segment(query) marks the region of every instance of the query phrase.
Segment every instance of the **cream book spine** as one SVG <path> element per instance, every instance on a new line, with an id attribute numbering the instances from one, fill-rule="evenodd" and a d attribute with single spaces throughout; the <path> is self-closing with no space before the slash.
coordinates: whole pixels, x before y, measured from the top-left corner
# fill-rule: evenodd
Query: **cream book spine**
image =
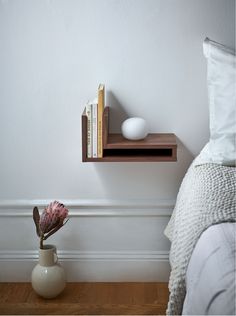
<path id="1" fill-rule="evenodd" d="M 87 124 L 87 156 L 88 158 L 92 158 L 92 105 L 89 101 L 86 106 Z"/>
<path id="2" fill-rule="evenodd" d="M 99 158 L 103 157 L 103 123 L 102 121 L 104 108 L 105 102 L 105 85 L 103 84 L 99 84 L 98 91 L 98 130 L 98 142 L 97 146 L 98 150 L 98 156 Z"/>

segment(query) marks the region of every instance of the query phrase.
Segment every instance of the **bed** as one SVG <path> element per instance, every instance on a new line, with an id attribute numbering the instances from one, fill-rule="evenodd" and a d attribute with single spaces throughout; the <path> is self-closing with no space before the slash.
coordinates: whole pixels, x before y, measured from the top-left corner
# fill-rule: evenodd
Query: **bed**
<path id="1" fill-rule="evenodd" d="M 170 293 L 167 314 L 172 315 L 190 314 L 190 310 L 193 315 L 208 315 L 195 310 L 191 305 L 202 305 L 202 301 L 196 298 L 201 297 L 201 293 L 196 293 L 197 289 L 190 280 L 196 279 L 194 275 L 198 274 L 204 264 L 204 257 L 210 256 L 212 249 L 216 248 L 220 247 L 219 240 L 207 233 L 222 223 L 227 223 L 231 224 L 235 222 L 236 200 L 236 168 L 214 164 L 208 164 L 198 165 L 195 160 L 188 170 L 182 182 L 178 195 L 175 208 L 171 218 L 165 231 L 166 236 L 170 239 L 171 243 L 170 257 L 171 271 L 169 283 L 169 289 Z M 211 284 L 209 278 L 206 280 L 199 280 L 199 291 L 201 291 L 200 285 L 205 285 L 205 291 L 209 293 L 209 297 L 213 298 L 215 294 L 215 285 Z M 235 249 L 234 234 L 230 233 L 231 238 L 229 242 L 232 255 L 228 254 L 230 264 L 227 268 L 229 271 L 235 264 Z M 200 242 L 206 238 L 206 236 L 217 244 L 213 244 L 211 249 L 210 242 Z M 234 271 L 229 275 L 231 282 L 235 284 Z M 221 264 L 225 268 L 223 255 Z M 229 251 L 225 244 L 223 251 Z M 227 314 L 225 310 L 224 313 L 219 312 L 218 314 L 223 315 Z M 210 261 L 206 264 L 211 268 Z M 222 276 L 226 270 L 221 270 Z M 185 309 L 182 308 L 185 302 Z M 207 301 L 207 306 L 211 301 Z M 197 246 L 202 244 L 204 247 Z M 221 244 L 225 241 L 221 240 Z M 233 305 L 236 302 L 232 301 Z M 192 299 L 194 294 L 194 301 Z"/>
<path id="2" fill-rule="evenodd" d="M 235 287 L 236 269 L 235 255 L 236 211 L 236 60 L 234 51 L 206 38 L 203 44 L 204 52 L 208 65 L 207 78 L 208 82 L 210 129 L 210 140 L 193 162 L 185 175 L 179 190 L 174 211 L 164 232 L 171 242 L 170 256 L 171 272 L 169 282 L 169 289 L 170 293 L 167 311 L 167 315 L 236 315 Z"/>
<path id="3" fill-rule="evenodd" d="M 236 286 L 235 279 L 236 272 L 235 259 L 236 252 L 235 245 L 235 241 L 236 223 L 229 223 L 229 222 L 210 226 L 207 230 L 203 232 L 195 247 L 188 265 L 186 276 L 186 296 L 184 302 L 182 314 L 185 315 L 236 315 L 235 300 L 236 294 L 235 290 Z"/>

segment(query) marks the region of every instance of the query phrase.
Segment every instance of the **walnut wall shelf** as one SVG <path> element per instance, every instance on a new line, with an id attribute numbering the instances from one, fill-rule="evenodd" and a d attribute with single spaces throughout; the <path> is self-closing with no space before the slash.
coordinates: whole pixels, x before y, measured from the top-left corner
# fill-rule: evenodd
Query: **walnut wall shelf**
<path id="1" fill-rule="evenodd" d="M 109 133 L 109 107 L 105 107 L 103 115 L 103 158 L 87 158 L 87 118 L 85 110 L 82 115 L 82 161 L 85 162 L 170 162 L 177 161 L 177 143 L 175 134 L 171 133 L 159 134 L 161 133 L 150 133 L 145 139 L 137 141 L 126 140 L 121 134 L 117 134 Z"/>

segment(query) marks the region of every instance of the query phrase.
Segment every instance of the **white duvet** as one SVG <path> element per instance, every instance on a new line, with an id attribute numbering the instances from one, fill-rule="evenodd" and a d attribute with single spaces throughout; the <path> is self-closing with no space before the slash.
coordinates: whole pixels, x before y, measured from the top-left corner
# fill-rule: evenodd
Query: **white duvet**
<path id="1" fill-rule="evenodd" d="M 168 315 L 181 315 L 186 292 L 185 281 L 186 270 L 193 250 L 196 243 L 203 231 L 213 224 L 224 222 L 230 222 L 235 221 L 236 203 L 236 168 L 223 166 L 215 164 L 208 164 L 197 166 L 193 163 L 186 174 L 180 188 L 177 199 L 175 208 L 173 214 L 167 227 L 165 233 L 171 242 L 170 258 L 171 272 L 169 283 L 170 294 L 167 312 Z"/>
<path id="2" fill-rule="evenodd" d="M 236 315 L 236 278 L 236 267 L 235 263 L 236 245 L 236 223 L 221 223 L 219 224 L 210 226 L 206 231 L 204 231 L 197 243 L 192 254 L 188 267 L 186 275 L 186 290 L 187 290 L 182 313 L 184 315 Z"/>

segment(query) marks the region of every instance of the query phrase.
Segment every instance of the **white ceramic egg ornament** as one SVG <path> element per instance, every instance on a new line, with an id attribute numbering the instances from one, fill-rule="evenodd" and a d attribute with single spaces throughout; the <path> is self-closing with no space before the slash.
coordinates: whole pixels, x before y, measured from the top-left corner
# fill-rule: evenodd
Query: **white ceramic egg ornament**
<path id="1" fill-rule="evenodd" d="M 133 117 L 126 120 L 122 123 L 121 129 L 123 137 L 130 140 L 139 140 L 143 139 L 147 136 L 148 132 L 146 121 L 142 118 L 137 117 Z"/>

